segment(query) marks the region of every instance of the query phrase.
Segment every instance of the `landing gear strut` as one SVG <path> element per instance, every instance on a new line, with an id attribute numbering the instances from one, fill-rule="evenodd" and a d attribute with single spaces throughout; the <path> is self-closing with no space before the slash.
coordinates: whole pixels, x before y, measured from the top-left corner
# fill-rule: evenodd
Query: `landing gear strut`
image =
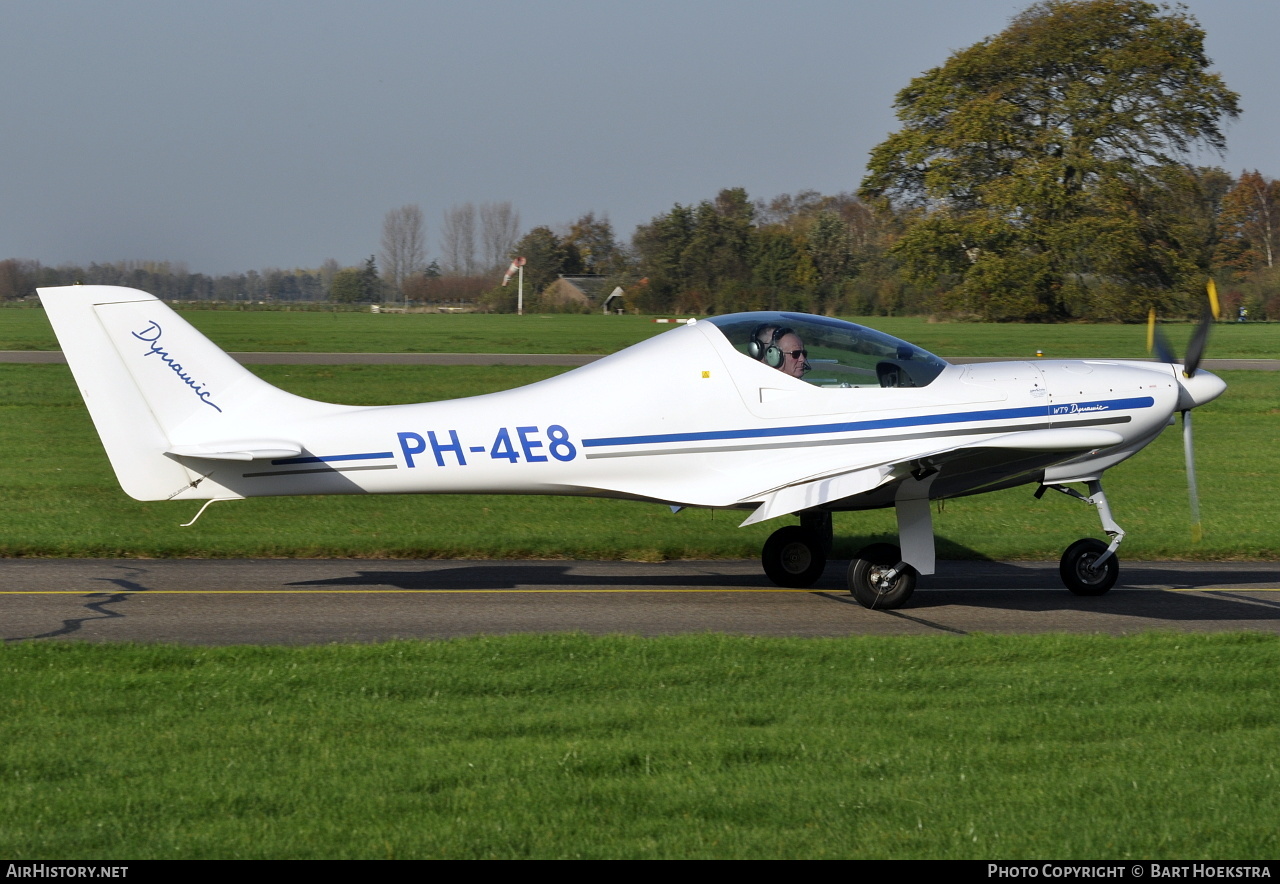
<path id="1" fill-rule="evenodd" d="M 1099 596 L 1110 590 L 1118 580 L 1119 563 L 1115 553 L 1126 533 L 1113 519 L 1100 479 L 1087 481 L 1089 497 L 1063 485 L 1044 485 L 1036 492 L 1039 497 L 1047 487 L 1076 498 L 1097 508 L 1103 529 L 1111 539 L 1109 545 L 1092 538 L 1080 539 L 1067 548 L 1060 561 L 1060 576 L 1065 586 L 1074 594 L 1084 596 Z"/>

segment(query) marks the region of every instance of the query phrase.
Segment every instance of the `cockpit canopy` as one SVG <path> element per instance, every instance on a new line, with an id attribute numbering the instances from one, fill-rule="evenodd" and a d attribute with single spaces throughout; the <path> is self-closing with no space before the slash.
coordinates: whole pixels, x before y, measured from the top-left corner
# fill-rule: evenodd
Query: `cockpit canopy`
<path id="1" fill-rule="evenodd" d="M 752 345 L 763 329 L 781 329 L 780 333 L 791 332 L 801 337 L 811 367 L 802 380 L 817 386 L 841 388 L 858 387 L 923 387 L 933 381 L 948 364 L 940 358 L 907 342 L 875 330 L 842 320 L 805 314 L 769 311 L 726 315 L 702 320 L 716 326 L 737 350 L 747 358 L 760 359 L 763 354 L 760 344 Z"/>

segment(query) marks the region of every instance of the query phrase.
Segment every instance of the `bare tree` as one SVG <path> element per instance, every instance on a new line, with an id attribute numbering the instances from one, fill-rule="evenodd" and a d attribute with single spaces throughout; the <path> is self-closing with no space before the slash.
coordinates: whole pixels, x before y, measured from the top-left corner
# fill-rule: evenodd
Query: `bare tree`
<path id="1" fill-rule="evenodd" d="M 328 292 L 331 286 L 334 276 L 342 269 L 342 265 L 335 259 L 331 258 L 326 258 L 322 264 L 318 271 L 319 280 L 321 288 L 324 292 Z"/>
<path id="2" fill-rule="evenodd" d="M 505 267 L 512 256 L 511 252 L 519 235 L 520 219 L 519 214 L 509 201 L 498 203 L 485 203 L 480 206 L 480 222 L 482 241 L 482 258 L 486 265 L 484 269 L 493 270 Z"/>
<path id="3" fill-rule="evenodd" d="M 403 295 L 405 281 L 415 273 L 422 269 L 425 263 L 425 226 L 421 209 L 417 204 L 409 204 L 388 212 L 384 219 L 381 242 L 383 271 L 394 292 L 398 295 Z"/>
<path id="4" fill-rule="evenodd" d="M 452 206 L 445 214 L 442 236 L 442 251 L 446 273 L 469 276 L 476 272 L 476 212 L 472 202 Z"/>

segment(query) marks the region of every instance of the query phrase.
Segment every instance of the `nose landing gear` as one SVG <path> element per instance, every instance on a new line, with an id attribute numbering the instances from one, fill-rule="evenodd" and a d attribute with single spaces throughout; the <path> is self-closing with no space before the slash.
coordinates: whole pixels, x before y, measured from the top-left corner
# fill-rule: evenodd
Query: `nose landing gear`
<path id="1" fill-rule="evenodd" d="M 1099 596 L 1110 590 L 1118 580 L 1119 564 L 1115 552 L 1125 535 L 1124 530 L 1114 521 L 1100 479 L 1087 480 L 1089 493 L 1087 497 L 1076 490 L 1060 484 L 1042 485 L 1035 495 L 1040 498 L 1046 488 L 1050 488 L 1076 498 L 1097 508 L 1103 529 L 1112 540 L 1109 545 L 1092 538 L 1078 540 L 1067 548 L 1060 561 L 1060 576 L 1065 586 L 1074 594 L 1084 596 Z"/>

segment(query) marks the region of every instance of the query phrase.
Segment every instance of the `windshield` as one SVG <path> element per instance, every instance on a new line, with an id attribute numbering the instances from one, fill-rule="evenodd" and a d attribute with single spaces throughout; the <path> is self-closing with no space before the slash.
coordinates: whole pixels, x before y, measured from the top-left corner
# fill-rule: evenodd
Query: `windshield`
<path id="1" fill-rule="evenodd" d="M 949 363 L 903 340 L 851 322 L 813 315 L 781 312 L 755 312 L 714 317 L 704 321 L 716 326 L 743 355 L 789 373 L 797 361 L 787 357 L 796 352 L 795 338 L 800 339 L 808 366 L 802 376 L 806 382 L 823 387 L 923 387 L 930 383 Z"/>

